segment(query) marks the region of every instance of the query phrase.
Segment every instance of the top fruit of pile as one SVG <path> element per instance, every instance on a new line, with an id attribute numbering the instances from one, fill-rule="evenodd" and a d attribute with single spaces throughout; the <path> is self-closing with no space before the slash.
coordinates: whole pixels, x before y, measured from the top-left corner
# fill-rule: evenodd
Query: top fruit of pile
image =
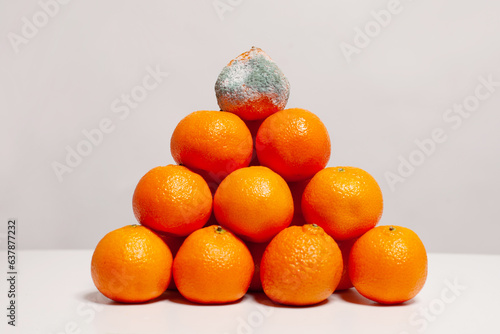
<path id="1" fill-rule="evenodd" d="M 288 100 L 290 89 L 289 82 L 273 60 L 263 51 L 259 48 L 253 47 L 250 50 L 240 55 L 234 59 L 223 69 L 219 75 L 215 85 L 215 90 L 218 103 L 221 110 L 234 113 L 244 120 L 256 120 L 263 119 L 275 112 L 284 109 Z"/>

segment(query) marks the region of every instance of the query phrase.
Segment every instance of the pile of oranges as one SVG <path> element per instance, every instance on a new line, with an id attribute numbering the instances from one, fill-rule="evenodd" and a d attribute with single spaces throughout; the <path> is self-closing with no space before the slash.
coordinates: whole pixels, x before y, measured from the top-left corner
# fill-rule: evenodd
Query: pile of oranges
<path id="1" fill-rule="evenodd" d="M 383 200 L 379 185 L 369 173 L 357 167 L 327 167 L 331 149 L 328 131 L 320 119 L 310 111 L 298 108 L 285 109 L 290 89 L 289 82 L 271 58 L 260 49 L 254 47 L 230 62 L 220 73 L 215 86 L 216 95 L 221 111 L 202 110 L 191 113 L 179 122 L 171 137 L 171 153 L 177 164 L 153 168 L 140 179 L 133 195 L 133 210 L 139 225 L 129 225 L 110 232 L 99 242 L 92 257 L 91 274 L 97 289 L 111 300 L 127 303 L 139 303 L 159 297 L 167 289 L 176 289 L 189 301 L 204 304 L 230 303 L 239 300 L 249 291 L 262 291 L 274 302 L 289 305 L 312 305 L 327 299 L 334 291 L 354 288 L 363 296 L 383 304 L 397 304 L 411 299 L 423 288 L 427 275 L 427 255 L 423 244 L 414 232 L 402 226 L 376 226 L 382 216 Z"/>

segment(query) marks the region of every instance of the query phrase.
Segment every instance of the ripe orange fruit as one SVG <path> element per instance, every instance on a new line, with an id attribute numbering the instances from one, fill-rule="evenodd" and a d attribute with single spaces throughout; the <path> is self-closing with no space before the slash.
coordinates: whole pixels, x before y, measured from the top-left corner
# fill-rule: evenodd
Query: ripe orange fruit
<path id="1" fill-rule="evenodd" d="M 353 285 L 350 279 L 348 271 L 348 261 L 351 249 L 357 239 L 358 238 L 350 239 L 349 240 L 339 241 L 337 243 L 342 254 L 343 264 L 343 270 L 341 278 L 336 290 L 337 291 L 349 289 L 353 287 Z"/>
<path id="2" fill-rule="evenodd" d="M 257 156 L 261 165 L 266 166 L 270 168 L 279 174 L 288 182 L 300 181 L 311 177 L 316 173 L 325 167 L 329 160 L 331 151 L 330 139 L 326 128 L 319 118 L 314 114 L 304 109 L 294 108 L 280 111 L 270 116 L 263 122 L 258 131 L 256 139 L 256 146 Z"/>
<path id="3" fill-rule="evenodd" d="M 251 134 L 244 122 L 236 115 L 226 112 L 202 110 L 191 113 L 179 122 L 174 131 L 171 138 L 171 152 L 175 162 L 186 166 L 201 174 L 205 172 L 210 179 L 221 180 L 227 175 L 238 168 L 249 166 L 252 155 L 253 144 Z"/>
<path id="4" fill-rule="evenodd" d="M 133 195 L 133 209 L 135 216 L 140 223 L 155 230 L 170 233 L 177 236 L 185 236 L 197 229 L 201 228 L 206 223 L 210 216 L 212 208 L 212 196 L 208 186 L 201 176 L 182 166 L 170 165 L 153 168 L 139 180 Z"/>
<path id="5" fill-rule="evenodd" d="M 294 225 L 299 226 L 306 224 L 306 222 L 302 212 L 301 203 L 302 196 L 305 189 L 310 180 L 311 179 L 306 179 L 306 180 L 294 182 L 289 182 L 288 185 L 292 194 L 293 199 L 294 203 L 294 214 L 290 225 Z"/>
<path id="6" fill-rule="evenodd" d="M 380 219 L 383 209 L 383 199 L 379 185 L 371 175 L 362 169 L 354 167 L 329 167 L 317 173 L 311 180 L 304 191 L 302 198 L 302 211 L 307 222 L 319 225 L 336 240 L 345 240 L 358 237 L 376 225 Z"/>
<path id="7" fill-rule="evenodd" d="M 280 176 L 268 168 L 260 166 L 254 166 L 236 170 L 224 179 L 217 189 L 214 198 L 214 211 L 217 221 L 223 226 L 228 228 L 244 240 L 256 242 L 264 242 L 268 241 L 281 230 L 289 225 L 293 216 L 293 199 L 287 184 Z"/>
<path id="8" fill-rule="evenodd" d="M 266 248 L 269 243 L 268 242 L 262 243 L 255 243 L 246 241 L 248 242 L 245 242 L 252 256 L 254 263 L 255 268 L 251 283 L 248 291 L 253 291 L 257 292 L 262 291 L 262 285 L 260 277 L 260 265 L 263 254 Z"/>
<path id="9" fill-rule="evenodd" d="M 224 111 L 231 112 L 236 114 L 245 120 L 251 120 L 262 119 L 277 111 L 284 109 L 288 100 L 290 88 L 289 82 L 273 60 L 264 52 L 259 48 L 252 47 L 250 50 L 240 55 L 234 59 L 223 69 L 219 75 L 215 85 L 215 91 L 219 107 Z"/>
<path id="10" fill-rule="evenodd" d="M 171 278 L 172 262 L 172 255 L 167 245 L 153 232 L 144 226 L 130 225 L 115 230 L 105 235 L 96 247 L 91 260 L 91 274 L 94 284 L 101 293 L 114 301 L 126 303 L 135 303 L 144 302 L 158 297 L 166 290 Z"/>
<path id="11" fill-rule="evenodd" d="M 283 230 L 270 242 L 263 255 L 260 268 L 262 285 L 265 293 L 272 301 L 287 305 L 309 305 L 318 303 L 328 298 L 338 285 L 342 272 L 342 255 L 335 241 L 320 227 L 316 225 L 307 224 L 302 226 L 291 226 Z"/>
<path id="12" fill-rule="evenodd" d="M 179 292 L 187 299 L 194 302 L 206 304 L 230 303 L 243 297 L 247 291 L 251 281 L 254 269 L 254 265 L 251 254 L 244 243 L 229 231 L 214 225 L 196 231 L 188 236 L 180 248 L 174 260 L 173 269 L 173 276 Z"/>
<path id="13" fill-rule="evenodd" d="M 404 302 L 416 296 L 424 285 L 427 275 L 427 256 L 425 248 L 417 234 L 408 228 L 397 226 L 379 226 L 369 231 L 359 238 L 352 247 L 349 259 L 349 275 L 354 286 L 360 294 L 370 299 L 383 304 L 396 304 Z"/>

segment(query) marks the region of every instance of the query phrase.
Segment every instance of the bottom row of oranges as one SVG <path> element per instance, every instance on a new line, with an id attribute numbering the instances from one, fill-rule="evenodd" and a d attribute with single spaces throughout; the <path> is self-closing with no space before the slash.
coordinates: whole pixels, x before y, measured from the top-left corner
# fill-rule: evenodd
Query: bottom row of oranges
<path id="1" fill-rule="evenodd" d="M 244 242 L 227 229 L 214 225 L 197 230 L 184 239 L 165 236 L 140 225 L 129 225 L 110 232 L 99 242 L 92 257 L 91 270 L 93 280 L 99 291 L 112 300 L 127 303 L 144 302 L 158 297 L 168 288 L 176 287 L 183 297 L 191 301 L 204 304 L 215 304 L 233 302 L 243 297 L 248 290 L 262 290 L 274 302 L 289 305 L 309 305 L 318 303 L 328 298 L 334 291 L 354 286 L 363 296 L 383 304 L 401 303 L 414 297 L 424 285 L 427 275 L 427 258 L 425 249 L 419 237 L 410 229 L 397 226 L 380 226 L 372 229 L 354 241 L 338 243 L 316 224 L 307 224 L 302 226 L 291 226 L 281 231 L 268 243 L 261 244 Z"/>

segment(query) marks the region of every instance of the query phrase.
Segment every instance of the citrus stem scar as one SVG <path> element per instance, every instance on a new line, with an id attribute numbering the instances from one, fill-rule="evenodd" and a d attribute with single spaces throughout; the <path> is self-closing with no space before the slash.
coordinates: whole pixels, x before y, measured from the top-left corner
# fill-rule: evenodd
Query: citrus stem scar
<path id="1" fill-rule="evenodd" d="M 390 231 L 394 231 L 396 229 L 392 226 L 390 226 L 389 229 Z"/>
<path id="2" fill-rule="evenodd" d="M 226 231 L 220 226 L 216 226 L 215 228 L 215 232 L 221 234 L 225 233 Z"/>

